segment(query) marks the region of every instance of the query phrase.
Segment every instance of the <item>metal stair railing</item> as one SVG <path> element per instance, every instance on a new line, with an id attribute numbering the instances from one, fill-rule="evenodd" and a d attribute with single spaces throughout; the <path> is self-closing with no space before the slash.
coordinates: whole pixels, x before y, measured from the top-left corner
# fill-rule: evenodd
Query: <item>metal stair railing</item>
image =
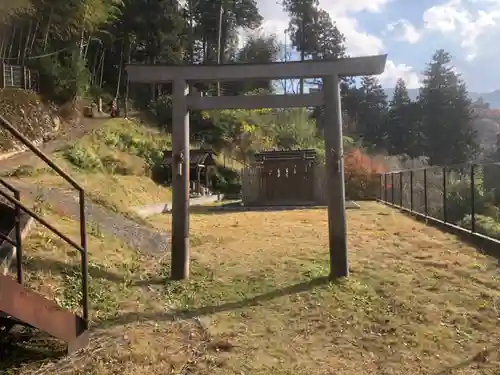
<path id="1" fill-rule="evenodd" d="M 17 279 L 18 283 L 23 284 L 22 263 L 22 250 L 21 217 L 21 210 L 19 206 L 15 204 L 15 242 L 11 240 L 8 236 L 0 235 L 0 239 L 2 239 L 10 244 L 16 248 Z M 20 201 L 21 199 L 20 191 L 0 178 L 0 185 L 2 185 L 11 192 L 16 200 Z"/>
<path id="2" fill-rule="evenodd" d="M 9 239 L 2 238 L 16 247 L 18 274 L 18 282 L 22 282 L 22 257 L 23 251 L 22 246 L 20 222 L 20 215 L 22 210 L 71 246 L 80 252 L 81 258 L 81 274 L 82 299 L 81 303 L 83 319 L 85 324 L 85 328 L 88 328 L 89 317 L 88 274 L 87 241 L 85 202 L 85 189 L 63 170 L 27 138 L 22 134 L 6 119 L 0 115 L 0 126 L 6 130 L 16 139 L 28 148 L 32 152 L 43 161 L 54 171 L 71 185 L 79 194 L 79 213 L 80 235 L 80 244 L 74 241 L 23 204 L 20 200 L 20 194 L 19 190 L 15 188 L 4 180 L 0 178 L 0 183 L 14 194 L 14 198 L 3 190 L 0 190 L 0 196 L 2 196 L 14 206 L 16 210 L 16 223 L 19 227 L 16 231 L 16 242 Z"/>

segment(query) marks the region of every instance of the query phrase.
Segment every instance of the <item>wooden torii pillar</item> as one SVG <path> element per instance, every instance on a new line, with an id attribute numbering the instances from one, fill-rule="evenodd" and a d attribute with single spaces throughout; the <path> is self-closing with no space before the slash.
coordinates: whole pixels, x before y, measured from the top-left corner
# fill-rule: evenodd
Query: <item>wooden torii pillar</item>
<path id="1" fill-rule="evenodd" d="M 387 55 L 372 56 L 331 60 L 317 60 L 255 64 L 199 65 L 156 65 L 128 64 L 126 68 L 129 82 L 145 83 L 173 83 L 173 192 L 172 223 L 172 259 L 171 278 L 176 279 L 184 279 L 189 277 L 190 258 L 189 241 L 189 110 L 280 108 L 325 106 L 325 142 L 328 198 L 328 221 L 330 264 L 330 278 L 349 276 L 346 237 L 345 198 L 342 137 L 342 116 L 339 78 L 346 77 L 377 75 L 384 72 Z M 188 84 L 199 82 L 213 82 L 258 79 L 268 79 L 273 80 L 323 78 L 323 90 L 309 94 L 293 95 L 229 96 L 203 97 L 195 93 L 188 93 Z"/>

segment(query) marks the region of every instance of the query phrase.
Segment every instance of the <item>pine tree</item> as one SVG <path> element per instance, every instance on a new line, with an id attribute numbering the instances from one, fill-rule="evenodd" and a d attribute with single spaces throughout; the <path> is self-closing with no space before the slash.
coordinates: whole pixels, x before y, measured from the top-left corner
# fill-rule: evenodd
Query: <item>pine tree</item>
<path id="1" fill-rule="evenodd" d="M 422 130 L 425 154 L 429 157 L 429 163 L 436 165 L 446 165 L 462 163 L 469 161 L 476 156 L 479 149 L 476 139 L 476 134 L 472 127 L 471 101 L 468 96 L 466 85 L 455 72 L 451 62 L 451 55 L 443 50 L 438 50 L 427 67 L 419 100 L 422 112 Z"/>
<path id="2" fill-rule="evenodd" d="M 357 92 L 357 96 L 360 100 L 357 112 L 357 132 L 365 145 L 373 149 L 382 149 L 386 148 L 387 131 L 385 126 L 388 107 L 387 97 L 377 78 L 372 76 L 366 76 L 361 78 L 361 86 Z"/>
<path id="3" fill-rule="evenodd" d="M 290 19 L 288 32 L 291 37 L 292 44 L 300 54 L 300 60 L 303 61 L 309 56 L 313 54 L 316 46 L 317 46 L 317 37 L 315 25 L 317 24 L 318 8 L 319 3 L 318 0 L 283 0 L 283 6 L 285 10 L 289 15 Z M 300 93 L 304 94 L 304 79 L 300 79 Z"/>
<path id="4" fill-rule="evenodd" d="M 396 84 L 388 115 L 386 126 L 387 138 L 387 150 L 390 154 L 395 155 L 405 154 L 411 157 L 415 157 L 420 156 L 421 152 L 420 147 L 420 137 L 418 113 L 418 104 L 412 102 L 409 96 L 405 81 L 403 79 L 399 79 Z"/>
<path id="5" fill-rule="evenodd" d="M 277 60 L 278 50 L 278 43 L 275 36 L 255 36 L 248 39 L 245 44 L 236 54 L 232 62 L 241 63 L 270 63 Z M 273 91 L 272 80 L 266 79 L 255 79 L 253 80 L 244 80 L 237 82 L 228 82 L 224 83 L 224 91 L 226 95 L 238 95 L 250 92 L 251 91 L 262 90 L 269 92 Z"/>

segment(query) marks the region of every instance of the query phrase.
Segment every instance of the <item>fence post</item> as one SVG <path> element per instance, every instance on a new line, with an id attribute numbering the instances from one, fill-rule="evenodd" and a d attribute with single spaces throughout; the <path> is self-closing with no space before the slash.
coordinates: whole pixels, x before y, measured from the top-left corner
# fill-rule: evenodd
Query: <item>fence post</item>
<path id="1" fill-rule="evenodd" d="M 427 169 L 424 169 L 424 212 L 425 216 L 428 216 L 428 212 L 427 191 Z"/>
<path id="2" fill-rule="evenodd" d="M 443 167 L 443 220 L 446 224 L 447 220 L 447 168 L 445 167 Z"/>
<path id="3" fill-rule="evenodd" d="M 476 231 L 475 212 L 475 168 L 474 164 L 471 164 L 470 175 L 471 173 L 471 231 L 474 232 Z"/>
<path id="4" fill-rule="evenodd" d="M 383 200 L 382 191 L 383 193 L 382 186 L 383 188 L 382 174 L 379 174 L 379 199 L 382 200 Z"/>
<path id="5" fill-rule="evenodd" d="M 29 88 L 27 84 L 27 69 L 24 65 L 22 66 L 21 67 L 21 83 L 22 89 L 26 90 L 27 89 Z"/>
<path id="6" fill-rule="evenodd" d="M 413 198 L 413 186 L 414 176 L 414 172 L 412 169 L 410 172 L 410 211 L 413 212 L 413 205 L 414 207 Z"/>
<path id="7" fill-rule="evenodd" d="M 384 181 L 385 179 L 384 188 L 384 201 L 388 203 L 387 196 L 388 192 L 387 191 L 388 178 L 387 177 L 387 172 L 385 172 L 384 175 Z"/>
<path id="8" fill-rule="evenodd" d="M 394 198 L 394 172 L 391 172 L 391 202 L 393 205 L 395 201 Z"/>
<path id="9" fill-rule="evenodd" d="M 0 87 L 1 89 L 5 88 L 5 65 L 2 61 L 0 64 Z"/>
<path id="10" fill-rule="evenodd" d="M 400 207 L 403 208 L 403 171 L 400 171 L 399 176 L 400 174 Z"/>

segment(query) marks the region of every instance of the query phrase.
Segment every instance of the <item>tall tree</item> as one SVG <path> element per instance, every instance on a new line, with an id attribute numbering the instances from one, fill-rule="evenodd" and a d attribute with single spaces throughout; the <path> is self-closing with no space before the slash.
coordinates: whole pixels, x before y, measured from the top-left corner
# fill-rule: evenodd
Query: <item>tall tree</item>
<path id="1" fill-rule="evenodd" d="M 247 40 L 245 44 L 236 54 L 234 58 L 234 62 L 239 63 L 268 63 L 276 61 L 279 49 L 279 47 L 275 36 L 268 36 L 259 35 L 255 36 L 252 36 Z M 272 81 L 267 79 L 263 79 L 259 80 L 245 80 L 238 82 L 225 83 L 224 88 L 224 92 L 228 95 L 236 95 L 258 90 L 273 91 Z"/>
<path id="2" fill-rule="evenodd" d="M 358 92 L 358 97 L 360 100 L 357 111 L 357 130 L 358 134 L 366 146 L 375 149 L 385 149 L 387 134 L 385 127 L 387 112 L 388 108 L 387 97 L 377 78 L 372 76 L 366 76 L 361 78 L 361 86 Z"/>
<path id="3" fill-rule="evenodd" d="M 301 61 L 305 61 L 306 57 L 312 55 L 317 45 L 317 36 L 315 33 L 316 30 L 314 26 L 317 21 L 319 0 L 283 0 L 283 7 L 290 17 L 288 32 L 291 38 L 292 44 L 299 52 Z M 304 94 L 304 80 L 300 79 L 300 93 Z"/>
<path id="4" fill-rule="evenodd" d="M 263 19 L 258 10 L 256 0 L 197 0 L 194 6 L 195 19 L 194 21 L 196 38 L 201 46 L 199 52 L 204 63 L 215 63 L 217 60 L 219 28 L 219 19 L 221 3 L 223 10 L 221 24 L 221 62 L 226 61 L 238 40 L 238 28 L 254 30 L 261 25 Z"/>
<path id="5" fill-rule="evenodd" d="M 419 126 L 420 124 L 418 103 L 412 103 L 404 80 L 400 78 L 397 82 L 394 91 L 393 97 L 390 103 L 390 107 L 386 124 L 387 142 L 387 151 L 391 154 L 396 155 L 405 154 L 411 157 L 415 157 L 420 156 L 422 152 L 421 147 L 421 136 Z"/>
<path id="6" fill-rule="evenodd" d="M 421 90 L 419 100 L 422 111 L 422 129 L 425 152 L 431 164 L 440 165 L 455 164 L 469 161 L 476 156 L 479 149 L 476 139 L 476 134 L 472 127 L 471 101 L 468 96 L 466 85 L 455 71 L 452 62 L 452 58 L 450 54 L 441 49 L 435 52 L 424 73 L 423 87 Z"/>

